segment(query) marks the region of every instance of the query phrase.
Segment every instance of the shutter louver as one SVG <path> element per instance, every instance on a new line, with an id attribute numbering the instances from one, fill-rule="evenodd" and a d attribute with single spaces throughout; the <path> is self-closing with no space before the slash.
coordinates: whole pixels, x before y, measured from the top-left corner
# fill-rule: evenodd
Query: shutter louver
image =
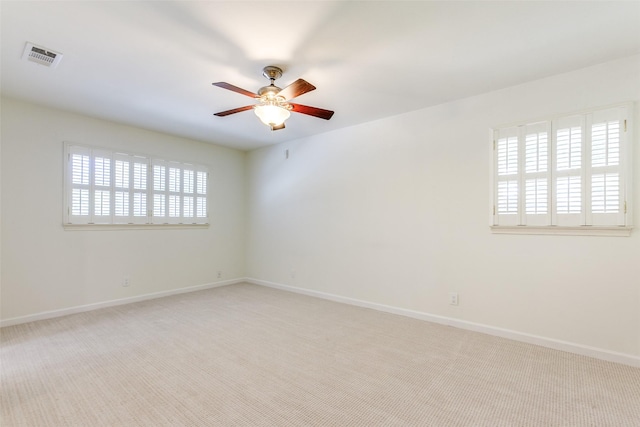
<path id="1" fill-rule="evenodd" d="M 518 214 L 518 185 L 517 181 L 513 180 L 511 181 L 500 181 L 498 184 L 498 214 Z"/>
<path id="2" fill-rule="evenodd" d="M 592 127 L 592 167 L 616 166 L 619 165 L 620 147 L 620 124 L 618 120 L 608 122 L 595 124 Z"/>
<path id="3" fill-rule="evenodd" d="M 547 172 L 548 151 L 548 137 L 547 132 L 539 132 L 535 133 L 527 133 L 525 141 L 525 173 Z"/>
<path id="4" fill-rule="evenodd" d="M 197 193 L 200 194 L 206 194 L 207 190 L 207 173 L 202 171 L 198 171 L 197 174 Z"/>
<path id="5" fill-rule="evenodd" d="M 200 218 L 206 218 L 207 216 L 207 202 L 205 197 L 197 197 L 196 217 Z"/>
<path id="6" fill-rule="evenodd" d="M 527 215 L 538 214 L 548 214 L 548 208 L 547 203 L 548 197 L 547 178 L 543 178 L 541 179 L 528 179 L 525 186 L 526 195 L 525 210 Z"/>
<path id="7" fill-rule="evenodd" d="M 180 175 L 181 177 L 180 169 L 172 167 L 170 168 L 169 169 L 169 191 L 172 192 L 180 192 Z"/>
<path id="8" fill-rule="evenodd" d="M 161 218 L 165 216 L 165 202 L 166 196 L 163 194 L 154 194 L 154 217 L 159 217 Z"/>
<path id="9" fill-rule="evenodd" d="M 89 216 L 89 189 L 83 189 L 73 188 L 72 191 L 72 202 L 71 215 L 76 216 Z"/>
<path id="10" fill-rule="evenodd" d="M 566 176 L 557 178 L 557 186 L 556 190 L 557 198 L 557 213 L 562 214 L 578 214 L 582 212 L 582 200 L 581 196 L 582 192 L 581 185 L 581 176 Z"/>
<path id="11" fill-rule="evenodd" d="M 129 217 L 129 193 L 127 192 L 115 191 L 115 217 Z"/>
<path id="12" fill-rule="evenodd" d="M 618 173 L 609 173 L 607 174 L 596 174 L 592 175 L 592 187 L 591 191 L 592 197 L 592 213 L 618 213 L 620 209 L 620 186 Z"/>
<path id="13" fill-rule="evenodd" d="M 582 131 L 581 127 L 572 127 L 558 130 L 557 135 L 556 149 L 557 153 L 557 161 L 556 159 L 557 170 L 579 169 L 581 167 L 582 149 Z"/>
<path id="14" fill-rule="evenodd" d="M 101 157 L 96 157 L 94 161 L 95 178 L 94 182 L 96 186 L 110 186 L 110 180 L 111 162 L 109 158 Z"/>
<path id="15" fill-rule="evenodd" d="M 184 170 L 184 193 L 188 194 L 192 194 L 193 193 L 194 181 L 194 171 L 192 170 Z"/>
<path id="16" fill-rule="evenodd" d="M 166 178 L 165 167 L 160 165 L 154 165 L 154 191 L 165 191 L 165 180 Z"/>
<path id="17" fill-rule="evenodd" d="M 147 179 L 147 164 L 143 163 L 136 162 L 134 165 L 134 189 L 139 190 L 147 190 L 147 185 L 146 183 Z"/>
<path id="18" fill-rule="evenodd" d="M 94 216 L 110 216 L 110 192 L 105 190 L 95 190 L 94 209 Z"/>
<path id="19" fill-rule="evenodd" d="M 180 217 L 180 196 L 173 195 L 169 195 L 169 209 L 168 216 L 173 218 Z"/>
<path id="20" fill-rule="evenodd" d="M 516 136 L 514 136 L 507 138 L 499 138 L 497 147 L 498 155 L 498 175 L 502 176 L 509 175 L 515 175 L 518 171 L 518 140 Z"/>
<path id="21" fill-rule="evenodd" d="M 87 155 L 75 154 L 71 154 L 72 164 L 72 183 L 75 184 L 85 185 L 89 185 L 89 167 L 90 157 Z"/>
<path id="22" fill-rule="evenodd" d="M 191 196 L 186 196 L 184 197 L 183 208 L 183 216 L 186 218 L 193 218 L 194 214 L 194 198 Z"/>
<path id="23" fill-rule="evenodd" d="M 134 217 L 147 217 L 147 208 L 146 199 L 147 195 L 144 193 L 135 192 L 134 195 L 134 206 L 133 213 Z"/>

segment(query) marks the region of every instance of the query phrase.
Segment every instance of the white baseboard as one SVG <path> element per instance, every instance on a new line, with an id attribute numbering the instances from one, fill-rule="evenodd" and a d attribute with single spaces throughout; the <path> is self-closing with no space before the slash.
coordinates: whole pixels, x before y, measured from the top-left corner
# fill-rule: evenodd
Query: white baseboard
<path id="1" fill-rule="evenodd" d="M 205 284 L 140 295 L 136 296 L 90 304 L 49 311 L 42 312 L 31 315 L 23 316 L 0 320 L 0 327 L 10 326 L 39 320 L 43 320 L 73 314 L 95 310 L 103 308 L 121 305 L 173 295 L 229 285 L 247 281 L 243 278 L 221 281 Z"/>
<path id="2" fill-rule="evenodd" d="M 636 356 L 554 339 L 486 325 L 452 318 L 365 301 L 328 293 L 285 285 L 247 277 L 246 282 L 254 284 L 292 292 L 352 305 L 409 317 L 431 322 L 509 339 L 595 358 L 611 362 L 619 363 L 636 367 L 640 367 L 640 357 Z"/>

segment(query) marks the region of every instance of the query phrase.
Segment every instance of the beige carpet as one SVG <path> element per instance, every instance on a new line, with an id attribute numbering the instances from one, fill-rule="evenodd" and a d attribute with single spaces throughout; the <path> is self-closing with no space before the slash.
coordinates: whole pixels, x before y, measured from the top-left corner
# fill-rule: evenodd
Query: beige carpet
<path id="1" fill-rule="evenodd" d="M 634 368 L 490 336 L 248 284 L 240 284 L 4 328 L 1 332 L 2 427 L 17 426 L 524 426 L 640 426 L 640 369 Z"/>

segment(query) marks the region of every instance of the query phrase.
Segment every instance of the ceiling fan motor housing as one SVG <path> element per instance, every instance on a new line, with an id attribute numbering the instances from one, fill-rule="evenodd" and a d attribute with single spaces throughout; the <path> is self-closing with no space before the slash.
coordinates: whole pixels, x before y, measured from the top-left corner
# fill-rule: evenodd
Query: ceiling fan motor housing
<path id="1" fill-rule="evenodd" d="M 263 87 L 258 90 L 258 94 L 261 98 L 262 97 L 266 95 L 268 98 L 272 98 L 276 96 L 281 90 L 282 89 L 272 84 L 271 85 Z"/>

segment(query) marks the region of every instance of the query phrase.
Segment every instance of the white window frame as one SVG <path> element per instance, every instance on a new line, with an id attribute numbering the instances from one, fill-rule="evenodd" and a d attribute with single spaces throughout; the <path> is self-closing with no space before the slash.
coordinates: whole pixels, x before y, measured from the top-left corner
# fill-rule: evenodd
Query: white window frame
<path id="1" fill-rule="evenodd" d="M 491 229 L 493 233 L 510 234 L 545 234 L 630 236 L 632 228 L 632 152 L 633 138 L 632 131 L 633 103 L 629 102 L 538 120 L 500 126 L 493 129 L 492 154 L 492 181 Z M 605 137 L 600 136 L 611 127 L 613 136 L 612 151 L 614 160 L 610 164 L 608 156 L 604 161 L 592 152 L 594 140 L 600 142 L 598 148 L 609 156 L 609 134 Z M 536 131 L 546 141 L 546 155 L 535 158 L 535 136 Z M 612 188 L 613 196 L 601 198 L 608 188 Z M 569 186 L 561 187 L 560 181 L 565 181 Z M 620 140 L 616 149 L 615 142 L 616 136 Z M 596 184 L 601 191 L 596 193 Z M 539 184 L 541 191 L 536 193 Z"/>
<path id="2" fill-rule="evenodd" d="M 206 167 L 200 164 L 181 162 L 140 154 L 108 149 L 69 142 L 64 142 L 64 184 L 63 225 L 65 229 L 159 228 L 208 227 L 209 223 L 207 206 L 209 173 Z M 154 166 L 164 167 L 165 172 L 162 191 L 155 186 Z M 154 200 L 156 195 L 163 196 L 162 215 L 155 209 Z M 192 197 L 193 209 L 184 209 L 184 203 Z M 203 208 L 197 211 L 195 207 L 198 197 Z M 169 177 L 170 169 L 174 180 L 170 182 Z M 185 174 L 191 178 L 185 181 Z M 175 208 L 169 214 L 170 206 Z M 96 159 L 106 159 L 105 163 Z"/>

